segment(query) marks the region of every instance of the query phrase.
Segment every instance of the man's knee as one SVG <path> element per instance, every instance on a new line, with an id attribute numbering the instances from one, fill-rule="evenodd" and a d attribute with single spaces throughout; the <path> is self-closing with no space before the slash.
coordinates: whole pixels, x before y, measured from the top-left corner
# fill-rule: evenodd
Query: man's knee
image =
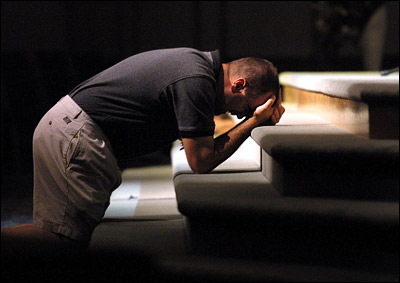
<path id="1" fill-rule="evenodd" d="M 85 245 L 63 236 L 41 229 L 35 227 L 31 224 L 24 224 L 10 227 L 2 228 L 1 233 L 1 246 L 2 256 L 31 256 L 54 255 L 60 255 L 68 253 L 82 251 L 85 249 Z"/>

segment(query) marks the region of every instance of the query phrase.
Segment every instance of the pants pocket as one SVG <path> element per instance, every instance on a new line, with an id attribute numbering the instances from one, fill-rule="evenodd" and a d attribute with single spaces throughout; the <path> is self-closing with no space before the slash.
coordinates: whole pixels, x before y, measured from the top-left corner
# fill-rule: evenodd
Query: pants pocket
<path id="1" fill-rule="evenodd" d="M 82 145 L 81 146 L 82 140 L 82 126 L 81 124 L 74 121 L 73 121 L 64 129 L 66 136 L 67 134 L 68 141 L 65 147 L 64 153 L 63 154 L 66 166 L 70 166 L 69 165 L 72 159 L 79 155 Z"/>

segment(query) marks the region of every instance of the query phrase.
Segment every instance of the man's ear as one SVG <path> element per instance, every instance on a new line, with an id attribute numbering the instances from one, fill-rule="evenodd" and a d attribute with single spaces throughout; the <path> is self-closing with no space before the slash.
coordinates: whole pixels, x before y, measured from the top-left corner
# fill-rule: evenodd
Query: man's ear
<path id="1" fill-rule="evenodd" d="M 247 84 L 246 79 L 243 78 L 239 78 L 235 80 L 232 84 L 232 92 L 234 93 L 238 93 L 243 89 L 245 88 L 246 84 Z"/>

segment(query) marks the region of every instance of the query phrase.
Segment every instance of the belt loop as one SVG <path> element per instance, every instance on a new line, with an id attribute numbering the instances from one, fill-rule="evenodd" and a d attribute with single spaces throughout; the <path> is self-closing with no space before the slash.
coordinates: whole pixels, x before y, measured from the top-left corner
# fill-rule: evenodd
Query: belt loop
<path id="1" fill-rule="evenodd" d="M 69 100 L 68 103 L 69 104 L 71 113 L 72 119 L 75 119 L 79 117 L 79 116 L 82 112 L 82 110 L 80 106 L 68 95 L 65 97 Z"/>

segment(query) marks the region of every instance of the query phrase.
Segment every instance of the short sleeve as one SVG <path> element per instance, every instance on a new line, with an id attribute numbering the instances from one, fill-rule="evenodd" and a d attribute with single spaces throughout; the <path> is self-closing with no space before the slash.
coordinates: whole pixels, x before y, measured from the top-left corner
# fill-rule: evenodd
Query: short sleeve
<path id="1" fill-rule="evenodd" d="M 213 136 L 215 127 L 214 120 L 215 96 L 214 84 L 212 80 L 206 77 L 191 77 L 176 82 L 169 87 L 173 94 L 174 109 L 177 121 L 179 133 L 181 138 L 185 138 L 207 136 Z"/>

